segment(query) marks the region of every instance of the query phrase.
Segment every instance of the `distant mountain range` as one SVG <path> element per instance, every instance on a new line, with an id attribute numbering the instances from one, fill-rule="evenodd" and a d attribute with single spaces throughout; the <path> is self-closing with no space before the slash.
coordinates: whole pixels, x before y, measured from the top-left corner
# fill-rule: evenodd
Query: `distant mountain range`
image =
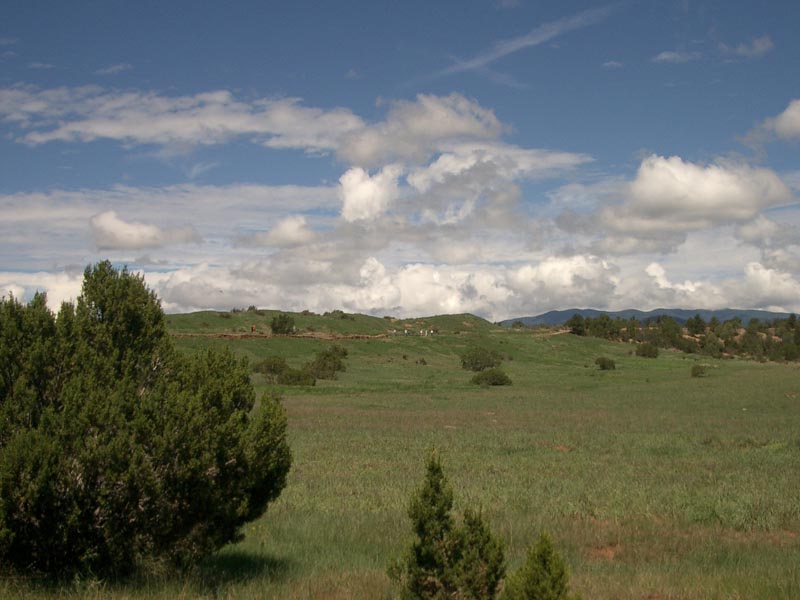
<path id="1" fill-rule="evenodd" d="M 707 322 L 715 317 L 721 322 L 739 317 L 745 325 L 753 319 L 768 320 L 787 318 L 790 313 L 773 312 L 760 310 L 730 309 L 711 310 L 669 309 L 660 308 L 649 311 L 643 311 L 632 309 L 617 311 L 607 311 L 592 309 L 574 309 L 551 311 L 535 316 L 522 317 L 501 321 L 500 325 L 509 326 L 520 320 L 525 326 L 544 325 L 558 325 L 564 323 L 576 313 L 584 317 L 596 318 L 602 315 L 607 315 L 613 319 L 617 317 L 627 319 L 635 317 L 642 322 L 662 316 L 668 316 L 683 324 L 690 318 L 698 314 Z"/>

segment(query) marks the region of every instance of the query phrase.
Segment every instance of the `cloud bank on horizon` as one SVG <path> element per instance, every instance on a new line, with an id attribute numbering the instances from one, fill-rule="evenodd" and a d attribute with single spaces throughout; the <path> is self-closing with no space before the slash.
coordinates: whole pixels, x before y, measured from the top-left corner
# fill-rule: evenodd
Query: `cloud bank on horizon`
<path id="1" fill-rule="evenodd" d="M 253 306 L 320 311 L 333 309 L 400 316 L 470 312 L 495 320 L 578 306 L 610 309 L 667 307 L 708 308 L 739 307 L 800 312 L 800 90 L 793 67 L 800 45 L 787 23 L 800 16 L 800 7 L 760 8 L 744 20 L 697 9 L 684 2 L 590 7 L 570 2 L 547 14 L 522 2 L 461 10 L 443 29 L 442 15 L 427 13 L 428 24 L 404 28 L 412 7 L 399 11 L 391 28 L 371 9 L 359 15 L 361 33 L 345 37 L 346 18 L 329 8 L 270 9 L 243 2 L 236 12 L 197 11 L 183 27 L 163 21 L 157 10 L 101 19 L 103 7 L 84 7 L 76 18 L 122 31 L 127 16 L 140 26 L 130 41 L 109 45 L 109 30 L 90 29 L 81 60 L 64 36 L 51 35 L 63 26 L 57 10 L 35 28 L 22 8 L 0 27 L 0 110 L 2 179 L 0 190 L 0 293 L 26 298 L 43 289 L 54 307 L 78 294 L 84 266 L 106 258 L 141 272 L 169 312 Z M 199 32 L 217 32 L 197 54 L 181 51 Z M 163 41 L 140 37 L 156 22 L 174 36 Z M 651 19 L 654 10 L 678 25 L 666 33 Z"/>

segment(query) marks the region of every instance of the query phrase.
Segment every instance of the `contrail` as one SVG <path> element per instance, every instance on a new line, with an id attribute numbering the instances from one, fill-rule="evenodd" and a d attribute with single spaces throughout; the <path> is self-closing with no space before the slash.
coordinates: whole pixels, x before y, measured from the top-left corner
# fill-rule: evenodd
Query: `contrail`
<path id="1" fill-rule="evenodd" d="M 526 48 L 539 45 L 565 33 L 604 21 L 616 7 L 616 5 L 610 5 L 605 7 L 587 10 L 572 16 L 563 18 L 537 27 L 525 35 L 510 39 L 497 42 L 493 48 L 469 60 L 456 62 L 457 64 L 437 72 L 434 77 L 442 76 L 482 68 L 495 61 Z"/>

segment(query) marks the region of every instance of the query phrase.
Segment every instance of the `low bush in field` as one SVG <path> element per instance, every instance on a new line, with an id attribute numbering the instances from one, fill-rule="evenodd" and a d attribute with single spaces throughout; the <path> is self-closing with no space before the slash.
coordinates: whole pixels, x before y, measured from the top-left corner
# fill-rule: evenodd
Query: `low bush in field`
<path id="1" fill-rule="evenodd" d="M 461 357 L 462 368 L 477 372 L 492 368 L 499 367 L 502 361 L 502 357 L 496 351 L 487 349 L 482 347 L 472 347 L 465 352 Z"/>
<path id="2" fill-rule="evenodd" d="M 638 344 L 636 350 L 636 355 L 641 357 L 650 358 L 657 358 L 659 353 L 658 347 L 649 342 L 643 342 Z"/>
<path id="3" fill-rule="evenodd" d="M 703 377 L 707 375 L 707 366 L 700 364 L 696 364 L 691 367 L 691 377 Z"/>
<path id="4" fill-rule="evenodd" d="M 269 376 L 277 376 L 288 368 L 285 358 L 275 355 L 268 357 L 261 361 L 254 364 L 252 368 L 253 372 L 260 373 Z"/>
<path id="5" fill-rule="evenodd" d="M 347 355 L 347 350 L 339 345 L 332 345 L 330 348 L 316 353 L 315 358 L 303 368 L 314 377 L 318 379 L 336 379 L 337 372 L 346 370 L 343 360 Z"/>
<path id="6" fill-rule="evenodd" d="M 477 385 L 494 386 L 510 385 L 512 382 L 506 373 L 502 370 L 498 368 L 490 368 L 477 373 L 471 380 L 472 383 Z"/>
<path id="7" fill-rule="evenodd" d="M 601 356 L 596 359 L 595 363 L 599 368 L 601 370 L 615 370 L 615 361 L 607 357 Z"/>
<path id="8" fill-rule="evenodd" d="M 294 386 L 314 386 L 316 382 L 314 375 L 304 369 L 299 369 L 287 368 L 278 374 L 276 380 L 278 384 Z"/>

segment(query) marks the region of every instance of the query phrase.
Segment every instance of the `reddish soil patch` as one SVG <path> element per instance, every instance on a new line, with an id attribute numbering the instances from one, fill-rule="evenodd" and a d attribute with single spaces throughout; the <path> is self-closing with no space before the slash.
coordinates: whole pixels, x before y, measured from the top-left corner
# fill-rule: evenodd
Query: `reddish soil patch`
<path id="1" fill-rule="evenodd" d="M 553 449 L 558 452 L 564 452 L 562 453 L 570 452 L 571 448 L 567 446 L 563 445 L 555 445 Z"/>
<path id="2" fill-rule="evenodd" d="M 595 548 L 590 551 L 590 556 L 595 559 L 611 561 L 614 560 L 621 550 L 619 546 L 615 544 L 611 544 L 611 545 Z"/>

